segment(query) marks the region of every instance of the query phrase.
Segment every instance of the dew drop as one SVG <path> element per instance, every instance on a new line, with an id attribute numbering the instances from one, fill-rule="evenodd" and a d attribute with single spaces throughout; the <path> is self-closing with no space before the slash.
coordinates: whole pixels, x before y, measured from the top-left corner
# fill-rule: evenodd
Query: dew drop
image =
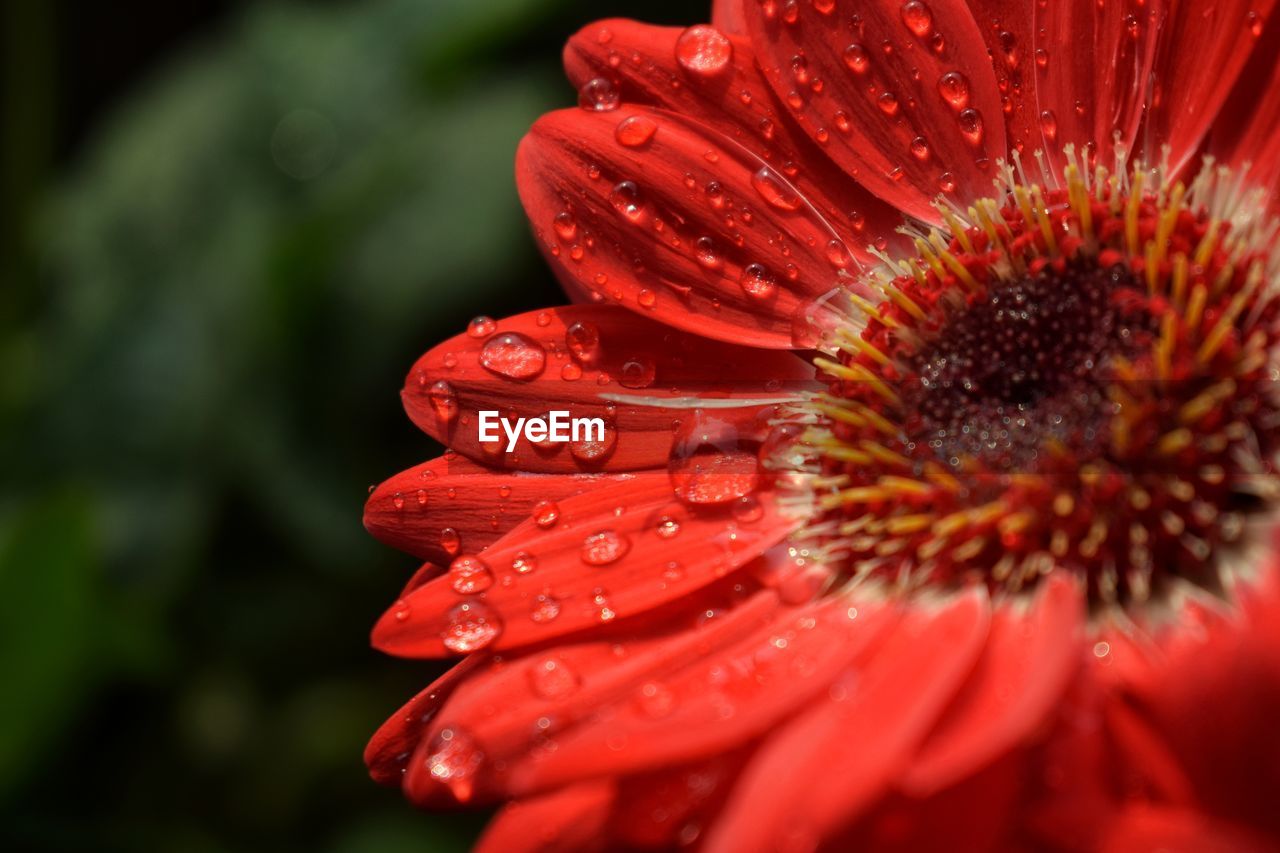
<path id="1" fill-rule="evenodd" d="M 553 220 L 553 227 L 557 235 L 564 241 L 570 241 L 574 239 L 577 233 L 577 224 L 572 214 L 567 211 L 563 211 L 555 216 Z"/>
<path id="2" fill-rule="evenodd" d="M 899 103 L 895 94 L 889 91 L 886 91 L 881 93 L 877 99 L 877 105 L 884 114 L 888 116 L 895 116 L 899 111 Z"/>
<path id="3" fill-rule="evenodd" d="M 482 347 L 479 360 L 482 366 L 494 374 L 513 379 L 528 380 L 540 375 L 545 367 L 546 357 L 545 349 L 537 342 L 519 333 L 509 332 L 492 337 Z"/>
<path id="4" fill-rule="evenodd" d="M 479 601 L 468 601 L 454 606 L 448 613 L 446 627 L 442 635 L 443 645 L 451 651 L 459 653 L 471 652 L 488 646 L 501 634 L 502 624 L 496 613 Z"/>
<path id="5" fill-rule="evenodd" d="M 465 595 L 477 594 L 489 588 L 493 582 L 493 575 L 489 568 L 479 557 L 472 555 L 463 555 L 456 558 L 451 562 L 448 572 L 451 587 L 455 592 Z"/>
<path id="6" fill-rule="evenodd" d="M 496 323 L 492 318 L 485 316 L 478 316 L 470 321 L 467 331 L 468 336 L 475 338 L 483 338 L 492 334 L 496 329 Z"/>
<path id="7" fill-rule="evenodd" d="M 619 123 L 615 129 L 615 138 L 622 146 L 635 148 L 642 146 L 649 142 L 656 133 L 657 125 L 653 120 L 645 116 L 630 116 Z"/>
<path id="8" fill-rule="evenodd" d="M 549 623 L 559 616 L 561 609 L 560 601 L 548 594 L 539 594 L 534 600 L 530 612 L 530 619 L 536 623 L 541 624 Z"/>
<path id="9" fill-rule="evenodd" d="M 843 53 L 843 58 L 845 63 L 850 70 L 858 74 L 865 73 L 869 65 L 869 56 L 864 46 L 858 43 L 852 43 L 846 47 Z"/>
<path id="10" fill-rule="evenodd" d="M 785 210 L 792 211 L 799 209 L 802 204 L 802 199 L 786 180 L 766 165 L 753 174 L 751 181 L 754 188 L 765 201 L 774 207 Z"/>
<path id="11" fill-rule="evenodd" d="M 963 73 L 956 71 L 952 71 L 944 74 L 939 78 L 938 89 L 941 96 L 954 110 L 958 111 L 968 108 L 970 93 L 969 82 Z"/>
<path id="12" fill-rule="evenodd" d="M 633 224 L 642 224 L 647 218 L 647 209 L 643 203 L 638 185 L 632 181 L 622 181 L 615 185 L 610 195 L 610 201 L 616 211 Z"/>
<path id="13" fill-rule="evenodd" d="M 1051 143 L 1056 141 L 1058 133 L 1058 127 L 1055 114 L 1050 110 L 1043 110 L 1040 115 L 1040 127 L 1046 141 Z"/>
<path id="14" fill-rule="evenodd" d="M 432 741 L 430 751 L 425 760 L 426 767 L 431 778 L 446 785 L 459 801 L 469 800 L 472 789 L 472 778 L 484 763 L 484 753 L 478 749 L 473 739 L 460 728 L 450 727 L 441 730 Z"/>
<path id="15" fill-rule="evenodd" d="M 582 560 L 590 565 L 599 566 L 609 565 L 622 558 L 630 549 L 630 541 L 626 536 L 615 531 L 606 529 L 593 533 L 584 539 L 581 552 Z"/>
<path id="16" fill-rule="evenodd" d="M 732 58 L 733 44 L 719 29 L 709 25 L 696 25 L 685 29 L 678 38 L 675 45 L 675 56 L 678 63 L 686 72 L 699 77 L 710 77 L 722 73 L 728 66 Z"/>
<path id="17" fill-rule="evenodd" d="M 926 37 L 931 33 L 933 20 L 931 11 L 927 5 L 919 0 L 911 0 L 903 4 L 900 10 L 901 19 L 907 28 L 916 36 L 922 38 Z"/>
<path id="18" fill-rule="evenodd" d="M 677 453 L 670 459 L 669 472 L 674 492 L 683 501 L 693 504 L 723 503 L 746 496 L 756 488 L 759 478 L 756 454 L 738 450 L 725 450 L 712 446 L 706 446 L 689 453 Z"/>
<path id="19" fill-rule="evenodd" d="M 634 389 L 647 388 L 654 383 L 656 375 L 656 366 L 653 360 L 646 356 L 638 356 L 623 363 L 618 382 L 624 387 Z"/>
<path id="20" fill-rule="evenodd" d="M 533 509 L 532 516 L 537 526 L 543 529 L 548 529 L 554 526 L 559 519 L 559 507 L 555 502 L 545 500 L 537 503 Z"/>
<path id="21" fill-rule="evenodd" d="M 983 138 L 983 123 L 981 115 L 976 109 L 969 108 L 962 111 L 957 118 L 960 129 L 967 142 L 975 147 L 981 145 Z"/>
<path id="22" fill-rule="evenodd" d="M 528 574 L 532 572 L 536 569 L 537 563 L 536 559 L 533 555 L 526 551 L 519 551 L 513 556 L 511 567 L 514 572 L 518 574 Z"/>
<path id="23" fill-rule="evenodd" d="M 695 258 L 699 264 L 708 269 L 717 269 L 723 264 L 716 251 L 714 241 L 709 237 L 705 236 L 697 239 L 694 248 Z"/>
<path id="24" fill-rule="evenodd" d="M 453 555 L 457 554 L 461 547 L 461 538 L 459 533 L 454 528 L 446 527 L 440 531 L 440 545 L 448 554 Z"/>
<path id="25" fill-rule="evenodd" d="M 776 289 L 776 279 L 768 269 L 759 263 L 751 263 L 743 269 L 739 278 L 739 283 L 745 293 L 749 296 L 756 299 L 766 299 L 773 295 Z"/>
<path id="26" fill-rule="evenodd" d="M 582 109 L 590 111 L 609 111 L 617 109 L 621 102 L 620 95 L 612 82 L 605 78 L 596 77 L 586 82 L 579 91 L 579 105 Z"/>
<path id="27" fill-rule="evenodd" d="M 530 685 L 534 693 L 543 699 L 557 699 L 565 697 L 577 690 L 581 683 L 579 676 L 567 663 L 550 658 L 546 658 L 535 665 L 529 672 Z"/>
<path id="28" fill-rule="evenodd" d="M 453 386 L 441 379 L 431 385 L 430 391 L 426 392 L 431 403 L 431 411 L 435 412 L 436 418 L 447 421 L 458 417 L 458 393 L 453 391 Z"/>
<path id="29" fill-rule="evenodd" d="M 600 338 L 598 329 L 594 324 L 580 321 L 572 323 L 566 330 L 565 335 L 566 345 L 571 355 L 575 360 L 589 365 L 597 361 L 600 355 Z"/>
<path id="30" fill-rule="evenodd" d="M 917 160 L 924 161 L 928 159 L 930 155 L 930 151 L 927 140 L 922 136 L 916 136 L 910 144 L 910 150 L 912 154 Z"/>
<path id="31" fill-rule="evenodd" d="M 655 531 L 661 538 L 669 539 L 679 534 L 681 526 L 678 520 L 669 515 L 664 515 L 658 521 L 655 527 Z"/>
<path id="32" fill-rule="evenodd" d="M 405 504 L 405 501 L 402 493 L 398 492 L 393 495 L 392 503 L 395 510 L 402 510 Z"/>

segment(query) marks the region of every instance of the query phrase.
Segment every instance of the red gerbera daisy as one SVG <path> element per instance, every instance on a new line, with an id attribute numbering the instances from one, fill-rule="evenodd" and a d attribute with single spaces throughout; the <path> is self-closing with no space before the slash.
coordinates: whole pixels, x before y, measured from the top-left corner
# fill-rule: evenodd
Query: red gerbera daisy
<path id="1" fill-rule="evenodd" d="M 1280 257 L 1270 191 L 1280 174 L 1280 70 L 1268 0 L 892 0 L 724 0 L 706 24 L 678 30 L 612 19 L 572 37 L 564 56 L 580 105 L 542 117 L 519 147 L 516 180 L 539 243 L 576 304 L 494 321 L 484 318 L 418 360 L 401 395 L 412 420 L 452 450 L 381 485 L 368 500 L 365 523 L 376 536 L 428 561 L 373 631 L 377 648 L 410 657 L 467 656 L 384 725 L 366 752 L 372 774 L 425 807 L 504 804 L 480 845 L 486 850 L 698 846 L 714 850 L 842 848 L 1264 848 L 1280 843 L 1280 749 L 1270 728 L 1280 710 L 1280 602 L 1274 546 Z M 532 432 L 507 446 L 480 441 L 482 411 L 515 420 L 561 410 L 605 422 L 604 433 L 563 441 Z"/>

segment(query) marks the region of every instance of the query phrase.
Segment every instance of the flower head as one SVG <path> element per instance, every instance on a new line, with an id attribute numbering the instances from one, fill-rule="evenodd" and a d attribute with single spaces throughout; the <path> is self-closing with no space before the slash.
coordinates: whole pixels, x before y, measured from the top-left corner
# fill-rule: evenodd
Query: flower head
<path id="1" fill-rule="evenodd" d="M 365 524 L 381 538 L 428 561 L 373 631 L 376 646 L 397 655 L 466 657 L 383 726 L 366 752 L 372 773 L 425 806 L 505 804 L 481 844 L 488 849 L 706 846 L 711 849 L 926 848 L 963 836 L 975 848 L 1261 845 L 1280 839 L 1274 812 L 1258 794 L 1279 782 L 1266 720 L 1280 708 L 1280 644 L 1274 535 L 1280 256 L 1271 190 L 1279 174 L 1280 87 L 1259 85 L 1280 75 L 1267 3 L 1140 0 L 1111 3 L 744 0 L 715 4 L 712 24 L 674 30 L 613 19 L 583 29 L 564 51 L 580 105 L 539 119 L 517 153 L 517 184 L 540 246 L 577 304 L 494 321 L 484 318 L 418 360 L 402 393 L 410 418 L 451 451 L 386 482 L 369 497 Z M 527 429 L 508 445 L 485 441 L 476 424 L 492 411 L 517 424 L 559 410 L 600 422 L 602 430 L 563 440 Z M 1215 707 L 1230 727 L 1202 718 Z"/>

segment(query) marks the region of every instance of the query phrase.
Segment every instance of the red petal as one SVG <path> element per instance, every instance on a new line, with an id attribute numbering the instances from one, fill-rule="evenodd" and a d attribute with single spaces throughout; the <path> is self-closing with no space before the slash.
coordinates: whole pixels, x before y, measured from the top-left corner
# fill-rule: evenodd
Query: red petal
<path id="1" fill-rule="evenodd" d="M 860 261 L 872 260 L 866 246 L 874 242 L 881 248 L 902 242 L 893 230 L 904 222 L 902 214 L 856 183 L 825 155 L 792 121 L 758 71 L 750 41 L 744 37 L 727 37 L 705 26 L 687 29 L 660 27 L 624 20 L 610 20 L 589 26 L 571 38 L 565 50 L 565 70 L 576 87 L 601 77 L 617 81 L 624 102 L 647 104 L 691 117 L 742 145 L 783 174 L 840 234 L 848 237 L 848 246 Z M 608 42 L 602 42 L 601 32 L 609 32 Z"/>
<path id="2" fill-rule="evenodd" d="M 937 194 L 954 190 L 961 199 L 988 194 L 996 159 L 1005 156 L 1005 127 L 993 68 L 981 33 L 964 0 L 837 2 L 817 4 L 768 2 L 744 4 L 749 31 L 766 78 L 808 134 L 850 174 L 884 200 L 926 221 L 937 216 L 930 203 Z"/>
<path id="3" fill-rule="evenodd" d="M 741 35 L 746 33 L 746 25 L 742 7 L 742 0 L 712 0 L 711 23 L 725 32 L 734 35 Z"/>
<path id="4" fill-rule="evenodd" d="M 1154 68 L 1155 90 L 1150 102 L 1144 132 L 1155 150 L 1148 152 L 1150 160 L 1158 157 L 1158 145 L 1171 145 L 1170 163 L 1176 172 L 1190 159 L 1205 136 L 1245 65 L 1262 26 L 1274 4 L 1274 0 L 1182 0 L 1175 5 L 1160 35 L 1159 51 Z M 1089 73 L 1096 73 L 1096 63 L 1090 62 Z"/>
<path id="5" fill-rule="evenodd" d="M 928 737 L 899 786 L 914 796 L 929 796 L 962 779 L 1024 741 L 1043 724 L 1079 666 L 1084 595 L 1078 585 L 1059 575 L 1050 578 L 1027 611 L 1010 602 L 994 609 L 989 639 L 977 666 L 935 730 Z"/>
<path id="6" fill-rule="evenodd" d="M 797 523 L 780 515 L 769 492 L 747 497 L 729 507 L 685 505 L 675 500 L 667 472 L 642 472 L 628 483 L 558 502 L 558 522 L 545 530 L 530 518 L 479 555 L 489 574 L 490 584 L 477 594 L 459 593 L 456 579 L 447 575 L 428 582 L 388 611 L 374 628 L 374 645 L 388 653 L 425 658 L 487 647 L 507 650 L 647 611 L 691 593 L 736 569 L 781 540 Z"/>
<path id="7" fill-rule="evenodd" d="M 857 272 L 848 247 L 808 200 L 778 172 L 737 142 L 687 117 L 640 105 L 607 112 L 564 110 L 542 116 L 522 142 L 517 155 L 517 184 L 540 245 L 563 276 L 577 282 L 580 288 L 671 325 L 709 337 L 759 347 L 793 347 L 793 325 L 815 299 L 830 291 L 844 271 Z"/>
<path id="8" fill-rule="evenodd" d="M 1112 166 L 1113 134 L 1118 131 L 1126 150 L 1131 151 L 1142 116 L 1165 5 L 1164 0 L 1119 0 L 1102 3 L 1085 2 L 1034 4 L 1038 107 L 1046 153 L 1059 167 L 1064 161 L 1060 153 L 1066 144 L 1093 145 L 1102 165 Z"/>
<path id="9" fill-rule="evenodd" d="M 688 844 L 691 836 L 711 821 L 750 753 L 750 747 L 720 754 L 710 759 L 672 768 L 620 778 L 617 800 L 611 822 L 611 835 L 618 844 L 641 849 L 673 849 L 679 844 Z"/>
<path id="10" fill-rule="evenodd" d="M 686 657 L 643 683 L 633 683 L 628 696 L 596 709 L 590 724 L 577 727 L 556 738 L 556 749 L 514 772 L 510 783 L 515 791 L 554 787 L 588 772 L 622 774 L 713 755 L 758 737 L 828 688 L 837 674 L 879 640 L 896 620 L 896 613 L 884 606 L 867 605 L 852 609 L 846 601 L 830 599 L 820 605 L 796 611 L 789 609 L 756 631 L 718 649 Z"/>
<path id="11" fill-rule="evenodd" d="M 1017 150 L 1027 157 L 1042 146 L 1042 135 L 1037 102 L 1035 54 L 1033 40 L 1034 29 L 1029 3 L 1024 0 L 970 0 L 969 5 L 992 58 L 997 86 L 1001 99 L 1010 150 Z"/>
<path id="12" fill-rule="evenodd" d="M 1220 162 L 1239 170 L 1251 163 L 1249 177 L 1252 185 L 1264 189 L 1272 199 L 1272 208 L 1275 209 L 1275 190 L 1280 180 L 1280 27 L 1273 22 L 1263 31 L 1262 40 L 1252 52 L 1248 63 L 1214 123 L 1210 134 L 1209 151 Z"/>
<path id="13" fill-rule="evenodd" d="M 474 849 L 475 853 L 519 853 L 524 850 L 551 853 L 558 851 L 591 851 L 605 848 L 605 829 L 615 797 L 613 782 L 606 780 L 588 782 L 564 788 L 538 797 L 516 801 L 502 808 L 488 825 Z"/>
<path id="14" fill-rule="evenodd" d="M 400 784 L 410 757 L 419 744 L 430 721 L 446 698 L 478 667 L 482 660 L 479 655 L 462 661 L 451 668 L 394 714 L 375 733 L 364 751 L 364 759 L 372 778 L 380 784 L 389 785 Z"/>
<path id="15" fill-rule="evenodd" d="M 788 399 L 812 386 L 813 368 L 794 355 L 725 344 L 677 331 L 610 306 L 569 306 L 523 314 L 503 320 L 482 336 L 460 335 L 433 348 L 416 363 L 407 378 L 401 398 L 411 419 L 433 438 L 492 467 L 541 472 L 619 471 L 667 466 L 673 447 L 699 421 L 721 427 L 720 441 L 730 441 L 730 431 L 745 441 L 762 429 L 775 410 L 757 401 Z M 493 426 L 501 440 L 489 444 L 479 441 L 479 412 L 488 410 L 507 418 L 545 418 L 550 411 L 566 411 L 573 418 L 601 418 L 606 422 L 605 442 L 532 443 L 522 437 L 510 454 L 500 427 Z M 581 345 L 584 339 L 598 339 L 598 345 L 584 349 Z"/>
<path id="16" fill-rule="evenodd" d="M 719 651 L 749 637 L 777 619 L 782 612 L 775 594 L 764 591 L 696 627 L 688 613 L 645 636 L 568 644 L 511 661 L 493 661 L 455 693 L 423 737 L 422 759 L 411 764 L 406 777 L 407 792 L 419 804 L 437 804 L 454 800 L 456 781 L 446 772 L 428 773 L 425 759 L 444 742 L 444 733 L 473 745 L 482 758 L 464 779 L 466 796 L 480 802 L 511 795 L 509 777 L 515 768 L 526 774 L 549 751 L 554 749 L 561 734 L 579 724 L 592 725 L 597 711 L 623 699 L 635 701 L 637 688 L 649 679 L 660 678 L 681 664 Z M 589 765 L 581 775 L 593 773 Z"/>
<path id="17" fill-rule="evenodd" d="M 418 557 L 446 565 L 462 551 L 473 553 L 483 550 L 529 516 L 534 507 L 542 501 L 556 501 L 627 481 L 627 474 L 562 475 L 496 471 L 473 463 L 458 454 L 449 454 L 399 473 L 374 489 L 365 506 L 364 523 L 368 531 L 384 543 Z"/>
<path id="18" fill-rule="evenodd" d="M 1169 853 L 1275 853 L 1275 840 L 1261 837 L 1244 827 L 1232 825 L 1208 815 L 1188 809 L 1174 808 L 1153 804 L 1138 803 L 1128 807 L 1110 824 L 1100 849 L 1102 853 L 1132 853 L 1157 850 Z"/>
<path id="19" fill-rule="evenodd" d="M 706 844 L 709 851 L 812 846 L 852 820 L 887 789 L 972 668 L 988 633 L 989 607 L 985 596 L 975 591 L 960 595 L 938 608 L 912 604 L 895 630 L 833 688 L 829 698 L 775 732 L 748 766 Z M 779 786 L 778 779 L 803 779 L 803 784 Z"/>

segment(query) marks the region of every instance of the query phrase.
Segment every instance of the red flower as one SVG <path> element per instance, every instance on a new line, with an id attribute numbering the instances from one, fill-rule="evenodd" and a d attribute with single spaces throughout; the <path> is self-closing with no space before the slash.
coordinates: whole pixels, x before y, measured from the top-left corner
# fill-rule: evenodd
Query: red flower
<path id="1" fill-rule="evenodd" d="M 376 536 L 428 561 L 373 631 L 377 648 L 412 658 L 467 656 L 379 730 L 366 755 L 373 776 L 425 807 L 504 804 L 480 845 L 485 850 L 698 846 L 714 849 L 1248 849 L 1280 845 L 1280 738 L 1280 593 L 1270 527 L 1277 497 L 1277 226 L 1267 211 L 1280 170 L 1280 71 L 1269 0 L 969 0 L 842 3 L 835 0 L 725 0 L 707 25 L 678 30 L 613 19 L 572 37 L 564 57 L 581 105 L 540 118 L 518 150 L 517 183 L 540 245 L 577 304 L 473 325 L 416 363 L 401 394 L 410 418 L 451 452 L 383 483 L 368 500 L 365 523 Z M 559 410 L 605 422 L 604 435 L 481 442 L 481 412 L 528 419 Z"/>

